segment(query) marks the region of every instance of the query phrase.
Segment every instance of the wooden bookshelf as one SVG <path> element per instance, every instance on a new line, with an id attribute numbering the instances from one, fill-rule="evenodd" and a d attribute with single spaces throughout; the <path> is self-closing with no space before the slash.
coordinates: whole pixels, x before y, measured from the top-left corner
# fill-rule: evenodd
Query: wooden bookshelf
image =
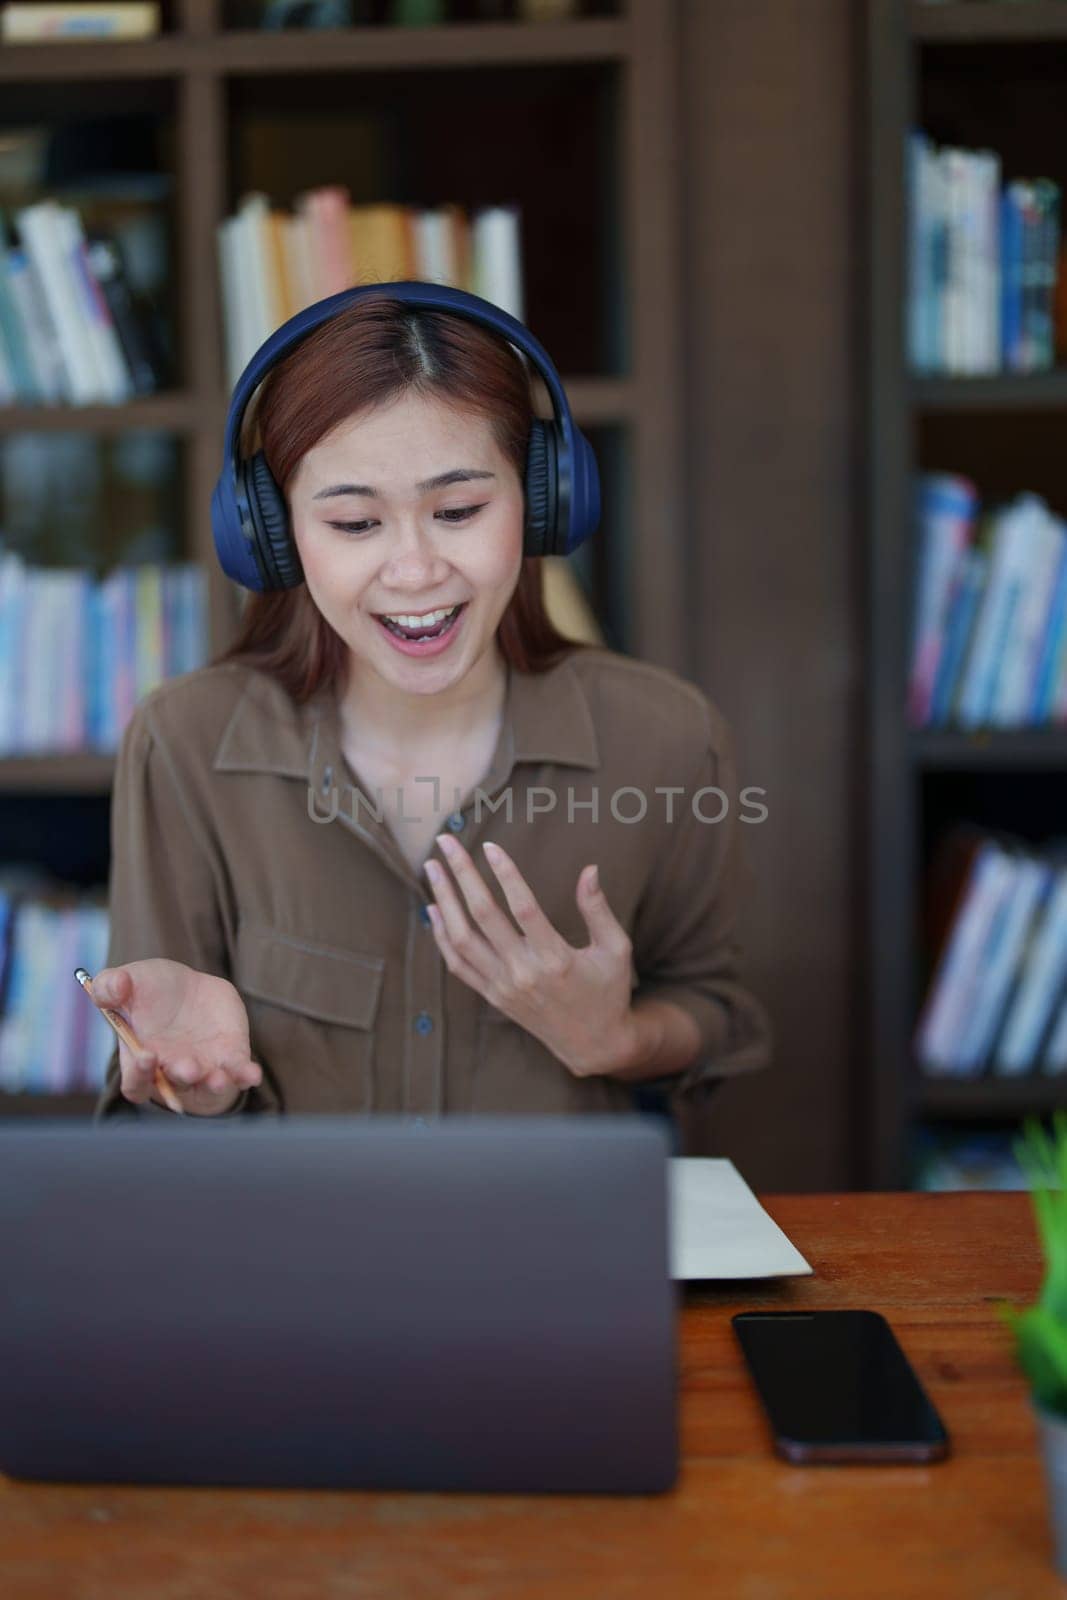
<path id="1" fill-rule="evenodd" d="M 176 335 L 180 388 L 117 407 L 23 406 L 0 408 L 0 431 L 78 430 L 107 436 L 140 427 L 170 432 L 184 441 L 185 502 L 191 509 L 183 555 L 204 563 L 209 575 L 210 654 L 226 646 L 238 618 L 239 592 L 217 565 L 210 522 L 210 498 L 219 469 L 227 401 L 216 247 L 217 224 L 233 210 L 242 187 L 233 156 L 244 91 L 265 96 L 275 83 L 294 92 L 310 77 L 327 92 L 355 77 L 401 105 L 406 75 L 470 74 L 543 73 L 554 94 L 566 88 L 569 73 L 602 74 L 610 88 L 590 136 L 608 151 L 594 198 L 609 281 L 597 286 L 606 313 L 622 326 L 622 365 L 562 374 L 580 426 L 618 436 L 624 471 L 625 522 L 604 523 L 597 547 L 627 561 L 624 649 L 682 672 L 689 670 L 682 616 L 686 586 L 683 553 L 682 361 L 679 160 L 678 17 L 662 0 L 620 0 L 617 14 L 556 23 L 458 23 L 426 28 L 355 27 L 347 30 L 263 32 L 225 28 L 220 0 L 178 0 L 174 28 L 153 40 L 0 46 L 0 85 L 23 104 L 41 87 L 41 116 L 76 117 L 82 103 L 98 113 L 110 84 L 166 115 L 172 125 Z M 102 795 L 110 788 L 114 758 L 89 752 L 0 759 L 0 796 Z M 516 183 L 521 207 L 523 185 L 574 191 L 570 203 L 575 215 L 587 213 L 592 196 L 571 167 L 526 162 Z M 567 257 L 552 242 L 526 237 L 526 255 L 541 250 L 540 268 L 559 275 L 553 302 L 567 308 Z M 473 169 L 469 191 L 439 196 L 463 204 L 482 203 Z M 313 182 L 337 181 L 327 147 Z M 552 333 L 530 313 L 530 325 L 555 355 Z M 353 201 L 406 199 L 404 193 L 354 193 Z M 437 196 L 410 196 L 430 204 Z"/>
<path id="2" fill-rule="evenodd" d="M 909 1179 L 909 1143 L 917 1122 L 985 1120 L 1010 1127 L 1027 1113 L 1067 1104 L 1067 1078 L 999 1078 L 989 1072 L 972 1081 L 927 1078 L 913 1060 L 911 1042 L 923 995 L 918 947 L 924 851 L 961 794 L 961 820 L 1009 827 L 1027 838 L 1029 818 L 1057 811 L 1049 787 L 1067 782 L 1067 730 L 1045 727 L 968 732 L 908 728 L 905 701 L 915 564 L 911 490 L 917 471 L 939 469 L 967 472 L 985 494 L 990 480 L 980 440 L 988 441 L 990 425 L 1003 433 L 996 480 L 1047 493 L 1054 510 L 1067 511 L 1055 445 L 1045 453 L 1025 436 L 1059 438 L 1058 420 L 1067 426 L 1067 371 L 973 377 L 911 375 L 906 360 L 906 136 L 911 127 L 924 126 L 926 76 L 936 74 L 940 98 L 955 113 L 945 128 L 926 128 L 938 142 L 997 146 L 1001 128 L 983 128 L 982 72 L 1021 129 L 1011 155 L 1026 149 L 1028 96 L 1010 92 L 1013 72 L 1032 71 L 1036 46 L 1059 44 L 1060 99 L 1067 108 L 1067 6 L 1053 1 L 924 4 L 917 0 L 868 0 L 866 21 L 868 204 L 865 258 L 869 318 L 867 419 L 868 859 L 866 872 L 868 1072 L 861 1087 L 868 1183 L 875 1188 L 905 1187 Z M 946 433 L 927 433 L 934 418 L 951 420 L 956 459 L 938 459 Z M 1031 169 L 1042 170 L 1042 141 L 1034 130 Z M 1048 150 L 1052 176 L 1060 157 Z"/>

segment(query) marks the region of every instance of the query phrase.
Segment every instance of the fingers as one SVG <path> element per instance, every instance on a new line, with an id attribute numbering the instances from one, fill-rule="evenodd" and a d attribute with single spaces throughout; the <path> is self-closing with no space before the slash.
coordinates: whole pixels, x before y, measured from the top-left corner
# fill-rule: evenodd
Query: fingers
<path id="1" fill-rule="evenodd" d="M 131 999 L 133 985 L 131 976 L 125 967 L 120 966 L 112 968 L 104 968 L 91 978 L 92 996 L 98 1003 L 105 1004 L 118 1008 L 127 1005 Z"/>
<path id="2" fill-rule="evenodd" d="M 565 943 L 540 906 L 532 890 L 510 856 L 500 846 L 486 841 L 482 847 L 488 861 L 500 884 L 509 908 L 526 937 L 538 948 L 555 948 Z"/>
<path id="3" fill-rule="evenodd" d="M 165 1060 L 163 1064 L 167 1076 L 179 1091 L 202 1087 L 214 1092 L 222 1092 L 234 1086 L 241 1088 L 254 1086 L 260 1082 L 262 1077 L 261 1069 L 252 1061 L 201 1059 L 187 1055 Z"/>
<path id="4" fill-rule="evenodd" d="M 205 1090 L 212 1094 L 227 1095 L 236 1087 L 239 1091 L 262 1083 L 262 1068 L 251 1060 L 229 1059 L 223 1062 L 201 1061 L 191 1056 L 161 1057 L 158 1052 L 146 1050 L 137 1055 L 121 1040 L 119 1046 L 120 1084 L 122 1095 L 136 1105 L 152 1100 L 155 1091 L 154 1074 L 157 1066 L 161 1066 L 167 1079 L 179 1095 L 197 1090 Z"/>
<path id="5" fill-rule="evenodd" d="M 427 909 L 439 948 L 448 970 L 477 992 L 484 993 L 486 988 L 485 981 L 481 974 L 468 964 L 454 947 L 448 935 L 439 905 L 430 905 Z"/>
<path id="6" fill-rule="evenodd" d="M 139 1053 L 133 1052 L 125 1042 L 119 1040 L 120 1090 L 125 1098 L 135 1104 L 145 1103 L 151 1096 L 154 1079 L 154 1071 L 159 1061 L 154 1052 L 143 1050 Z"/>
<path id="7" fill-rule="evenodd" d="M 473 926 L 443 866 L 430 858 L 424 868 L 431 885 L 444 929 L 452 947 L 469 967 L 480 976 L 481 982 L 491 982 L 499 965 L 495 951 L 503 952 L 519 937 L 495 904 L 466 853 L 462 850 L 462 860 L 457 856 L 450 857 L 450 862 L 472 915 Z"/>

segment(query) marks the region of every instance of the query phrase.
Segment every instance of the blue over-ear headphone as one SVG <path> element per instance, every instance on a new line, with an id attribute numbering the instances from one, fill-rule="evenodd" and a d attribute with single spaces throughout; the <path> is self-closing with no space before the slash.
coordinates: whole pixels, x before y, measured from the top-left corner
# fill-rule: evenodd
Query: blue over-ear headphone
<path id="1" fill-rule="evenodd" d="M 410 304 L 460 315 L 503 336 L 532 360 L 546 384 L 555 414 L 551 423 L 536 419 L 531 427 L 524 479 L 525 507 L 524 556 L 568 555 L 596 530 L 600 512 L 599 476 L 592 448 L 574 424 L 559 375 L 542 346 L 517 319 L 480 297 L 449 287 L 414 280 L 360 286 L 344 290 L 306 308 L 280 326 L 251 358 L 235 385 L 226 424 L 222 469 L 212 497 L 211 514 L 216 551 L 226 575 L 249 590 L 287 589 L 305 581 L 284 498 L 260 450 L 243 462 L 238 455 L 241 423 L 252 393 L 275 362 L 310 333 L 351 304 L 370 296 L 384 296 Z"/>

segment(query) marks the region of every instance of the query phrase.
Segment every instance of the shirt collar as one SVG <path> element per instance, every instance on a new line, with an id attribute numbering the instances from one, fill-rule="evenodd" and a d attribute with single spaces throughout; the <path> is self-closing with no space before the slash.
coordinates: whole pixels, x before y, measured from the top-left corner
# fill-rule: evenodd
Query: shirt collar
<path id="1" fill-rule="evenodd" d="M 269 773 L 301 779 L 319 789 L 324 766 L 336 761 L 335 781 L 340 781 L 339 715 L 331 686 L 324 686 L 302 705 L 296 705 L 278 680 L 260 670 L 249 672 L 247 684 L 218 742 L 212 766 L 216 771 Z M 599 752 L 591 709 L 580 678 L 568 656 L 543 673 L 522 673 L 507 664 L 507 686 L 503 719 L 493 763 L 486 781 L 487 790 L 507 777 L 515 761 L 551 762 L 594 769 L 599 766 Z"/>

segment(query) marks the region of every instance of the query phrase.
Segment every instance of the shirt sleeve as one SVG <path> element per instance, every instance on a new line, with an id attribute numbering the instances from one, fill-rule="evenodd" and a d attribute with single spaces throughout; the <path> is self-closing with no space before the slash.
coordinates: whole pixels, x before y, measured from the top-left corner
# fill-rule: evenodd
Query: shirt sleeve
<path id="1" fill-rule="evenodd" d="M 199 971 L 230 979 L 230 966 L 222 912 L 225 870 L 202 819 L 197 818 L 184 796 L 179 773 L 169 751 L 153 730 L 148 707 L 142 702 L 126 726 L 117 755 L 110 813 L 111 843 L 108 914 L 109 932 L 106 965 L 110 967 L 141 959 L 164 958 L 179 961 Z M 138 1106 L 122 1097 L 119 1081 L 119 1053 L 117 1040 L 106 1068 L 105 1082 L 93 1113 L 95 1124 L 114 1116 L 181 1118 L 151 1101 Z M 243 1090 L 232 1108 L 218 1117 L 195 1117 L 196 1121 L 216 1121 L 246 1113 L 281 1110 L 280 1097 L 266 1065 L 251 1039 L 251 1056 L 263 1070 L 262 1084 Z"/>
<path id="2" fill-rule="evenodd" d="M 705 739 L 682 795 L 674 795 L 673 821 L 665 825 L 666 843 L 636 911 L 632 937 L 634 966 L 638 981 L 633 1000 L 649 997 L 671 1002 L 692 1016 L 701 1033 L 701 1051 L 693 1063 L 676 1077 L 654 1080 L 673 1099 L 704 1099 L 723 1077 L 764 1067 L 771 1059 L 772 1031 L 768 1012 L 743 982 L 737 926 L 749 877 L 743 846 L 743 828 L 753 825 L 741 822 L 733 738 L 727 723 L 708 701 Z"/>

